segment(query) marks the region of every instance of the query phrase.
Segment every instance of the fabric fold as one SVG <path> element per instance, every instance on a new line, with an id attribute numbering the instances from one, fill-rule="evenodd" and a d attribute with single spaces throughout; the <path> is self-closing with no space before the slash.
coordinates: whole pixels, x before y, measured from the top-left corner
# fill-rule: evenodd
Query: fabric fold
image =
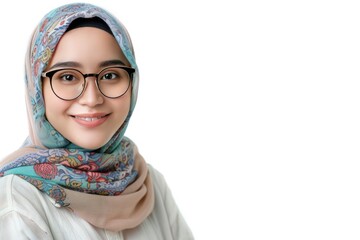
<path id="1" fill-rule="evenodd" d="M 137 180 L 127 187 L 127 189 L 118 196 L 111 196 L 91 195 L 69 190 L 65 190 L 67 196 L 67 200 L 70 204 L 69 206 L 75 214 L 86 220 L 95 226 L 115 231 L 119 231 L 136 227 L 141 222 L 151 213 L 154 205 L 154 191 L 152 181 L 149 174 L 147 165 L 141 155 L 137 153 L 135 168 L 138 172 L 140 177 Z M 113 207 L 109 208 L 109 206 L 117 206 Z"/>

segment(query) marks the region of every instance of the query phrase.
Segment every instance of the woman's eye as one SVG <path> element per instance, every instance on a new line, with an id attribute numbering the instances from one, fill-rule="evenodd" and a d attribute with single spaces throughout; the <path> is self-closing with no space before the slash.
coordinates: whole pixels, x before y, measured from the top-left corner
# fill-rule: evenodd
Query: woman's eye
<path id="1" fill-rule="evenodd" d="M 63 80 L 68 81 L 72 81 L 76 78 L 72 75 L 70 74 L 64 74 L 66 75 L 62 75 L 61 78 Z"/>
<path id="2" fill-rule="evenodd" d="M 103 75 L 102 79 L 109 80 L 114 79 L 118 76 L 114 73 L 107 73 Z"/>

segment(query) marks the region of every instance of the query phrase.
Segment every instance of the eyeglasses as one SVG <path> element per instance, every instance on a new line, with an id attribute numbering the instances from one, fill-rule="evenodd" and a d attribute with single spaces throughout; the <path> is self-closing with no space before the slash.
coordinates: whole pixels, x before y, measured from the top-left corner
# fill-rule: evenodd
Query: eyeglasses
<path id="1" fill-rule="evenodd" d="M 135 71 L 135 69 L 130 67 L 120 66 L 115 67 L 109 67 L 102 70 L 98 73 L 94 73 L 84 74 L 76 69 L 58 69 L 42 73 L 42 77 L 48 77 L 50 81 L 51 88 L 54 94 L 60 99 L 68 101 L 73 100 L 79 97 L 84 91 L 86 87 L 86 77 L 96 77 L 96 85 L 102 95 L 111 99 L 118 98 L 125 94 L 128 90 L 132 79 L 132 75 Z"/>

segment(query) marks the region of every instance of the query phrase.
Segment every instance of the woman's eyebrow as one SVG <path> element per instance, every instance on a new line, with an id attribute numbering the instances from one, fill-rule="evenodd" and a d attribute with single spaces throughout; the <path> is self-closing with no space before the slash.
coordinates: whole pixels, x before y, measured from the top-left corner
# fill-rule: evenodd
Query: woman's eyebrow
<path id="1" fill-rule="evenodd" d="M 73 68 L 80 68 L 83 66 L 78 62 L 71 61 L 67 61 L 65 62 L 60 62 L 56 63 L 49 68 L 48 71 L 53 69 L 56 68 L 72 67 Z M 116 65 L 120 65 L 127 66 L 123 61 L 116 59 L 112 60 L 110 60 L 104 61 L 99 63 L 99 67 L 104 67 Z"/>
<path id="2" fill-rule="evenodd" d="M 112 60 L 110 60 L 104 61 L 99 64 L 99 67 L 104 67 L 116 65 L 120 65 L 127 66 L 123 61 L 116 59 Z"/>
<path id="3" fill-rule="evenodd" d="M 80 63 L 71 61 L 66 61 L 68 62 L 59 62 L 51 66 L 48 70 L 50 70 L 56 68 L 63 67 L 67 67 L 80 68 L 82 65 Z"/>

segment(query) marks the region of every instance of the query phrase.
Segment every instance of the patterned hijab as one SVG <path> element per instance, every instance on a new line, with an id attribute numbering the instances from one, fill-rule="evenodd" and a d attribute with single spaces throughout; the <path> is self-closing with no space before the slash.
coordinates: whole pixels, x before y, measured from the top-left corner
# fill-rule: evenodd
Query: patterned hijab
<path id="1" fill-rule="evenodd" d="M 153 187 L 146 164 L 133 142 L 124 136 L 124 134 L 136 103 L 138 88 L 138 70 L 131 41 L 127 31 L 119 21 L 105 10 L 93 5 L 76 3 L 65 5 L 51 11 L 43 18 L 33 34 L 26 57 L 26 97 L 29 125 L 29 136 L 21 148 L 7 157 L 1 162 L 0 171 L 0 177 L 12 174 L 16 175 L 27 181 L 46 194 L 56 207 L 65 207 L 71 209 L 75 213 L 97 227 L 108 229 L 114 231 L 119 231 L 137 226 L 151 213 L 154 203 Z M 45 70 L 59 41 L 66 31 L 71 22 L 78 18 L 93 18 L 96 17 L 102 19 L 109 27 L 113 35 L 131 66 L 136 70 L 133 75 L 130 110 L 125 121 L 107 144 L 96 150 L 83 149 L 64 138 L 46 119 L 44 102 L 42 91 L 41 73 Z"/>

